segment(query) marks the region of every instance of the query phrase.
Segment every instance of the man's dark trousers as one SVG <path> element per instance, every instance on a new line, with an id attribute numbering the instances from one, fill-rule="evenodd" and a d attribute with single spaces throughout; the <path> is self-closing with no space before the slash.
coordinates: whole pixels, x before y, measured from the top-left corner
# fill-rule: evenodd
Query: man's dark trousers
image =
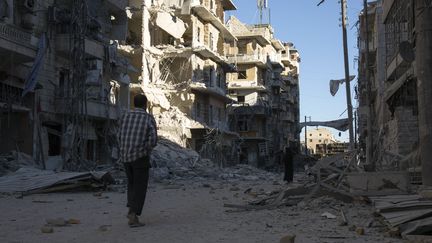
<path id="1" fill-rule="evenodd" d="M 139 159 L 131 162 L 124 163 L 125 169 L 126 174 L 128 179 L 127 198 L 127 207 L 129 207 L 129 210 L 137 215 L 141 215 L 143 206 L 145 201 L 148 184 L 149 176 L 149 172 L 150 166 L 149 155 Z"/>

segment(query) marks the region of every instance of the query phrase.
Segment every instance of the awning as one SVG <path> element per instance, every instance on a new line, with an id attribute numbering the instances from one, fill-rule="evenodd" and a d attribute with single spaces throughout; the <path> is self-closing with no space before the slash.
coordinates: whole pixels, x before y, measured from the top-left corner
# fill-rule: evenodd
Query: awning
<path id="1" fill-rule="evenodd" d="M 349 128 L 349 119 L 346 118 L 346 119 L 335 120 L 331 121 L 326 121 L 304 122 L 299 124 L 301 130 L 304 126 L 319 126 L 330 127 L 340 131 L 347 131 Z"/>

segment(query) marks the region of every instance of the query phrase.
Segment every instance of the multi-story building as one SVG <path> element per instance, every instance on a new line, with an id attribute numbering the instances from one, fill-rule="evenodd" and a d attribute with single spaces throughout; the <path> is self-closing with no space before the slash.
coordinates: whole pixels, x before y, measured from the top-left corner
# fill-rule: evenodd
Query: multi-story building
<path id="1" fill-rule="evenodd" d="M 230 132 L 227 123 L 226 106 L 234 101 L 226 96 L 226 73 L 234 70 L 225 57 L 225 43 L 234 43 L 237 39 L 225 25 L 225 11 L 237 9 L 231 0 L 179 1 L 161 0 L 159 1 L 145 1 L 144 5 L 137 4 L 131 11 L 136 11 L 130 20 L 129 32 L 137 36 L 139 40 L 136 47 L 122 48 L 131 55 L 137 68 L 142 67 L 143 71 L 139 79 L 139 83 L 132 86 L 132 93 L 143 92 L 149 97 L 151 111 L 155 115 L 161 135 L 173 140 L 182 145 L 199 151 L 202 155 L 219 161 L 225 165 L 235 158 L 231 156 L 237 152 L 232 143 L 237 134 Z M 223 156 L 218 159 L 213 156 Z"/>
<path id="2" fill-rule="evenodd" d="M 368 145 L 371 149 L 372 161 L 377 161 L 377 167 L 395 166 L 394 160 L 388 157 L 397 158 L 405 156 L 416 150 L 419 136 L 418 131 L 417 81 L 415 69 L 416 64 L 414 54 L 415 22 L 413 1 L 383 1 L 369 2 L 367 13 L 360 14 L 359 57 L 359 84 L 358 88 L 359 110 L 359 138 L 361 147 L 365 152 Z M 367 130 L 368 115 L 371 117 L 371 131 Z M 366 33 L 368 33 L 369 50 L 366 49 Z M 372 144 L 368 144 L 368 136 L 372 136 Z M 368 58 L 369 68 L 365 65 Z M 365 25 L 367 15 L 368 26 Z M 368 84 L 371 92 L 367 92 Z M 368 76 L 365 74 L 368 69 Z"/>
<path id="3" fill-rule="evenodd" d="M 117 53 L 117 43 L 126 40 L 127 29 L 126 12 L 127 1 L 112 0 L 108 1 L 52 1 L 46 0 L 30 1 L 2 0 L 0 7 L 0 51 L 2 59 L 0 66 L 0 152 L 16 150 L 30 154 L 42 162 L 47 160 L 52 156 L 62 156 L 66 167 L 80 168 L 85 160 L 105 162 L 111 160 L 111 152 L 115 146 L 115 133 L 113 127 L 122 111 L 129 108 L 129 74 L 133 73 L 129 68 L 127 59 Z"/>
<path id="4" fill-rule="evenodd" d="M 333 135 L 331 131 L 325 128 L 316 128 L 314 129 L 308 129 L 307 132 L 306 136 L 307 142 L 307 148 L 312 154 L 316 154 L 317 152 L 317 145 L 326 144 L 324 145 L 336 143 L 337 142 Z"/>
<path id="5" fill-rule="evenodd" d="M 298 65 L 299 59 L 297 51 L 289 45 L 285 45 L 273 37 L 273 28 L 268 24 L 248 26 L 232 16 L 227 23 L 238 40 L 235 46 L 229 46 L 230 50 L 228 60 L 237 66 L 237 72 L 228 74 L 228 84 L 229 96 L 238 101 L 230 106 L 229 115 L 229 121 L 232 130 L 240 134 L 238 141 L 240 149 L 240 163 L 246 163 L 261 167 L 273 166 L 279 162 L 278 152 L 282 151 L 284 147 L 289 146 L 289 141 L 293 141 L 292 146 L 296 146 L 294 142 L 298 143 L 297 128 L 295 122 L 299 115 L 293 115 L 299 109 L 294 107 L 298 104 Z M 296 130 L 293 134 L 289 132 Z"/>

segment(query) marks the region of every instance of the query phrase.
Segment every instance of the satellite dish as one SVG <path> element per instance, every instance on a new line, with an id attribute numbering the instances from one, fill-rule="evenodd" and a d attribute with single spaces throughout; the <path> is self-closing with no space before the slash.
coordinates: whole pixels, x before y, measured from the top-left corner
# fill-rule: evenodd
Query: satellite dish
<path id="1" fill-rule="evenodd" d="M 415 59 L 415 55 L 413 46 L 410 42 L 406 41 L 404 41 L 399 44 L 399 52 L 402 58 L 405 62 L 412 63 Z"/>

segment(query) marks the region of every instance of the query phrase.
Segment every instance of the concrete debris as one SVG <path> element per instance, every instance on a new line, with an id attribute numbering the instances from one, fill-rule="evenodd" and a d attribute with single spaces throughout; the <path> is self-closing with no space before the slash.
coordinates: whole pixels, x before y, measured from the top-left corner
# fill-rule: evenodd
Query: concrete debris
<path id="1" fill-rule="evenodd" d="M 59 227 L 66 226 L 68 223 L 68 221 L 63 218 L 56 218 L 54 219 L 47 219 L 46 222 L 48 225 Z"/>
<path id="2" fill-rule="evenodd" d="M 41 232 L 44 233 L 53 233 L 54 231 L 53 227 L 48 226 L 45 226 L 41 227 Z"/>
<path id="3" fill-rule="evenodd" d="M 328 219 L 334 219 L 338 218 L 334 215 L 328 212 L 324 212 L 326 213 L 321 214 L 321 217 L 324 217 Z"/>
<path id="4" fill-rule="evenodd" d="M 177 39 L 181 38 L 186 30 L 186 27 L 184 22 L 179 18 L 170 14 L 171 13 L 163 12 L 162 11 L 157 13 L 156 19 L 155 21 L 156 25 Z"/>
<path id="5" fill-rule="evenodd" d="M 294 233 L 293 235 L 289 235 L 285 236 L 280 239 L 280 243 L 294 243 L 295 241 L 296 236 Z"/>
<path id="6" fill-rule="evenodd" d="M 264 171 L 248 165 L 240 165 L 224 168 L 219 167 L 210 160 L 201 158 L 199 154 L 196 151 L 184 148 L 175 143 L 163 138 L 160 138 L 158 144 L 153 151 L 151 155 L 152 167 L 151 171 L 152 177 L 157 180 L 170 179 L 211 178 L 211 179 L 236 180 L 254 181 L 263 180 L 277 180 L 278 175 L 270 172 Z"/>
<path id="7" fill-rule="evenodd" d="M 27 194 L 61 191 L 82 188 L 100 188 L 114 181 L 109 172 L 57 172 L 27 167 L 23 167 L 15 172 L 2 177 L 0 177 L 0 192 L 11 193 L 19 192 Z"/>
<path id="8" fill-rule="evenodd" d="M 365 233 L 365 232 L 364 228 L 360 227 L 357 227 L 355 231 L 358 235 L 364 235 Z"/>
<path id="9" fill-rule="evenodd" d="M 36 163 L 32 157 L 24 153 L 13 151 L 7 154 L 1 155 L 0 156 L 0 176 L 3 176 L 16 171 L 22 167 L 37 167 Z"/>
<path id="10" fill-rule="evenodd" d="M 399 227 L 401 236 L 412 235 L 430 235 L 432 232 L 432 200 L 424 198 L 418 195 L 389 195 L 385 196 L 369 197 L 378 213 L 383 217 L 390 226 L 394 228 Z"/>

